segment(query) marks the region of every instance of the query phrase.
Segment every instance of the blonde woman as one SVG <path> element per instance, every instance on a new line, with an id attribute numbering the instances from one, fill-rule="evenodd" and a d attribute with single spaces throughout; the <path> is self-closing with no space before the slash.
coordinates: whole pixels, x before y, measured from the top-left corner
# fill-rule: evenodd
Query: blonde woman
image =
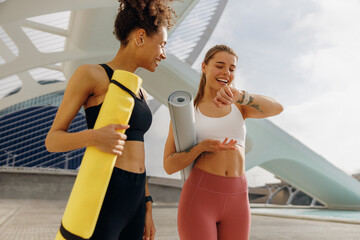
<path id="1" fill-rule="evenodd" d="M 236 71 L 238 57 L 232 49 L 224 45 L 216 45 L 208 51 L 202 64 L 202 75 L 198 92 L 194 101 L 195 109 L 195 125 L 197 140 L 197 144 L 184 152 L 176 153 L 172 128 L 170 123 L 169 134 L 166 143 L 164 153 L 164 167 L 167 173 L 171 174 L 183 169 L 195 160 L 195 165 L 183 187 L 178 209 L 178 232 L 181 240 L 244 240 L 249 238 L 250 226 L 250 212 L 248 196 L 248 191 L 245 173 L 245 143 L 246 133 L 245 118 L 264 118 L 276 115 L 282 112 L 283 108 L 278 102 L 269 97 L 250 93 L 246 91 L 237 89 L 232 85 Z"/>

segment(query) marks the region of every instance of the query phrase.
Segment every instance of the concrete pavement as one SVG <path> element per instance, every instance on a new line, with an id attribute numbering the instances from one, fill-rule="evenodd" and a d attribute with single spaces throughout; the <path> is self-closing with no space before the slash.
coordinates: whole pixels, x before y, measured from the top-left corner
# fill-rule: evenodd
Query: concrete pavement
<path id="1" fill-rule="evenodd" d="M 0 199 L 0 240 L 53 240 L 58 228 L 66 203 L 64 200 L 40 200 Z M 250 240 L 313 240 L 320 240 L 324 239 L 329 240 L 354 240 L 359 239 L 360 233 L 360 224 L 354 224 L 307 220 L 253 215 Z M 178 240 L 176 221 L 177 208 L 175 204 L 159 204 L 154 206 L 153 211 L 154 219 L 157 229 L 156 240 Z"/>

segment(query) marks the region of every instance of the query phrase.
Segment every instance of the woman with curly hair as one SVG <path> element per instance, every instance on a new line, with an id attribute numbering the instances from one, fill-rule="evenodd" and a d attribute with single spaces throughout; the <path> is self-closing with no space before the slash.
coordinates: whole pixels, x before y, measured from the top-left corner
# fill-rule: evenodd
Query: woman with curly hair
<path id="1" fill-rule="evenodd" d="M 245 143 L 246 133 L 245 118 L 264 118 L 276 115 L 282 112 L 282 106 L 272 98 L 237 89 L 232 84 L 234 79 L 238 56 L 231 48 L 225 45 L 216 45 L 208 51 L 202 64 L 202 75 L 197 95 L 194 100 L 195 110 L 195 125 L 197 144 L 187 151 L 176 153 L 171 123 L 164 153 L 164 167 L 167 173 L 171 174 L 183 169 L 195 160 L 195 165 L 183 186 L 178 209 L 178 229 L 181 240 L 196 240 L 200 239 L 213 240 L 245 240 L 249 239 L 250 223 L 250 213 L 245 172 Z"/>
<path id="2" fill-rule="evenodd" d="M 106 93 L 114 70 L 125 70 L 133 73 L 137 68 L 141 67 L 149 71 L 154 72 L 160 61 L 166 58 L 164 47 L 167 41 L 167 30 L 172 26 L 175 13 L 168 5 L 174 0 L 120 0 L 119 11 L 114 24 L 114 33 L 121 44 L 116 56 L 105 64 L 94 65 L 88 64 L 78 67 L 70 79 L 66 88 L 63 99 L 45 142 L 48 152 L 63 152 L 94 145 L 101 151 L 117 155 L 116 162 L 95 229 L 92 239 L 108 240 L 113 239 L 154 239 L 155 229 L 152 214 L 152 201 L 146 181 L 145 168 L 144 133 L 149 129 L 152 119 L 150 110 L 146 103 L 146 92 L 142 88 L 136 98 L 133 111 L 128 126 L 112 124 L 95 130 L 93 128 Z M 82 106 L 85 110 L 88 130 L 74 133 L 67 132 L 70 124 Z M 117 133 L 118 129 L 126 129 L 125 134 Z"/>

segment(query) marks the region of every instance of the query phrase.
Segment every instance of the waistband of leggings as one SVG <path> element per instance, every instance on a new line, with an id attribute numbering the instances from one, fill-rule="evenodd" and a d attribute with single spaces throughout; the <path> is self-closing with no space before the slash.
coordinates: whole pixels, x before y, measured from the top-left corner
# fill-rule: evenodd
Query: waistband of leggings
<path id="1" fill-rule="evenodd" d="M 137 173 L 131 172 L 121 169 L 117 167 L 114 167 L 113 172 L 113 176 L 120 177 L 128 180 L 133 181 L 137 183 L 142 183 L 145 181 L 146 177 L 146 171 L 143 173 Z"/>
<path id="2" fill-rule="evenodd" d="M 191 172 L 189 178 L 188 176 L 187 182 L 200 188 L 211 192 L 232 194 L 244 192 L 248 191 L 246 176 L 244 173 L 242 176 L 234 177 L 229 177 L 221 176 L 209 173 L 199 168 L 194 167 Z"/>

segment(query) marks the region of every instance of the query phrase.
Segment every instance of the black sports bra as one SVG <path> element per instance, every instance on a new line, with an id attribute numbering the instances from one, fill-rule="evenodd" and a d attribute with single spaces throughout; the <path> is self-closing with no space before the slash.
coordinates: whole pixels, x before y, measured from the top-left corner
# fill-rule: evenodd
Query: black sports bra
<path id="1" fill-rule="evenodd" d="M 150 128 L 152 121 L 152 115 L 150 110 L 140 89 L 141 100 L 136 97 L 134 106 L 132 114 L 129 121 L 130 128 L 125 131 L 127 137 L 126 141 L 144 141 L 144 135 L 146 131 Z M 86 119 L 88 128 L 91 129 L 94 127 L 96 119 L 97 119 L 102 103 L 98 105 L 86 108 L 85 111 Z M 108 65 L 104 64 L 100 64 L 105 70 L 110 80 L 114 72 Z"/>

